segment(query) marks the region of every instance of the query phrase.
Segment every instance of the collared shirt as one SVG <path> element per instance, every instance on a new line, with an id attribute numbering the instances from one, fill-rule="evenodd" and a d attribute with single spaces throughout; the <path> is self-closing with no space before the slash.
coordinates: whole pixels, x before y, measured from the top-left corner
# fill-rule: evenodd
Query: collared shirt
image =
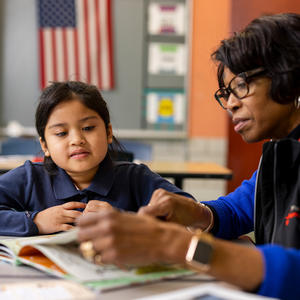
<path id="1" fill-rule="evenodd" d="M 33 220 L 37 213 L 47 208 L 54 206 L 61 205 L 67 202 L 74 201 L 86 203 L 90 200 L 95 200 L 106 201 L 114 207 L 124 210 L 136 212 L 142 206 L 147 205 L 151 198 L 153 191 L 159 188 L 162 188 L 175 193 L 184 195 L 193 198 L 189 194 L 185 193 L 157 174 L 151 172 L 147 166 L 126 162 L 112 162 L 107 156 L 100 165 L 96 174 L 92 182 L 88 188 L 82 190 L 78 190 L 67 173 L 59 167 L 56 175 L 49 175 L 45 169 L 42 163 L 33 163 L 27 160 L 23 165 L 0 176 L 0 235 L 29 236 L 38 234 L 38 229 Z"/>

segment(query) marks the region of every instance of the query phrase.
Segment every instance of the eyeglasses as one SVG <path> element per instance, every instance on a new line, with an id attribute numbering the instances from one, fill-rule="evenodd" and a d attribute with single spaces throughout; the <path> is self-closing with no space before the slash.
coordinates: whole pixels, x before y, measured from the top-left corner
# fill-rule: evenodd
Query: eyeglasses
<path id="1" fill-rule="evenodd" d="M 249 79 L 253 77 L 258 76 L 265 72 L 265 68 L 258 68 L 256 69 L 241 73 L 232 78 L 227 87 L 222 87 L 215 92 L 215 98 L 221 106 L 222 108 L 227 109 L 227 104 L 229 97 L 231 93 L 237 98 L 241 100 L 247 96 L 249 92 L 249 84 L 250 80 Z"/>

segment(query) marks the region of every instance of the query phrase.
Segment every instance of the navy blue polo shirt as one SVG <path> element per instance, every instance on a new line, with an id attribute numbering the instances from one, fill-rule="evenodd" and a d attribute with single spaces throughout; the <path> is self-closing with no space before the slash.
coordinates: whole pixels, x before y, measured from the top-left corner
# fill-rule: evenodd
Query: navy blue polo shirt
<path id="1" fill-rule="evenodd" d="M 108 155 L 99 166 L 98 170 L 92 182 L 89 187 L 83 190 L 77 190 L 70 177 L 63 169 L 59 168 L 56 175 L 49 175 L 45 169 L 42 163 L 34 163 L 30 161 L 26 161 L 23 165 L 0 176 L 0 235 L 29 236 L 38 234 L 38 229 L 33 220 L 34 216 L 39 212 L 47 208 L 54 206 L 61 205 L 67 202 L 74 201 L 86 203 L 90 200 L 98 200 L 105 201 L 115 207 L 123 210 L 136 212 L 142 206 L 147 205 L 151 198 L 153 192 L 158 188 L 162 188 L 175 193 L 184 195 L 192 198 L 192 196 L 179 189 L 157 174 L 151 172 L 147 166 L 126 162 L 112 162 Z"/>

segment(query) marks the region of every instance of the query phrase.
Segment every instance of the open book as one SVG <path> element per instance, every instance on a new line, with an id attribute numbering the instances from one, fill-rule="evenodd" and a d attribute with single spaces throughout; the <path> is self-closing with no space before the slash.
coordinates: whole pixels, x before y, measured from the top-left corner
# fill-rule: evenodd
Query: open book
<path id="1" fill-rule="evenodd" d="M 81 255 L 76 241 L 77 229 L 52 235 L 16 238 L 8 237 L 1 237 L 0 242 L 0 260 L 4 260 L 12 263 L 16 265 L 25 264 L 59 277 L 71 279 L 84 284 L 92 288 L 103 290 L 135 284 L 159 280 L 163 278 L 172 278 L 189 274 L 193 272 L 183 269 L 172 267 L 157 266 L 153 267 L 133 268 L 125 271 L 111 265 L 96 265 L 85 260 Z"/>

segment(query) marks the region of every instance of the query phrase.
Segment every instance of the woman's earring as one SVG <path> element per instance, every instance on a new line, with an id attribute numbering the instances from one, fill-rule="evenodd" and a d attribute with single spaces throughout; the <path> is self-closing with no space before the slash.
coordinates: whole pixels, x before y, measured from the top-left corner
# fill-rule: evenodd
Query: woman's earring
<path id="1" fill-rule="evenodd" d="M 295 108 L 298 109 L 300 108 L 300 97 L 299 95 L 297 99 L 296 97 L 294 104 L 295 102 Z"/>

